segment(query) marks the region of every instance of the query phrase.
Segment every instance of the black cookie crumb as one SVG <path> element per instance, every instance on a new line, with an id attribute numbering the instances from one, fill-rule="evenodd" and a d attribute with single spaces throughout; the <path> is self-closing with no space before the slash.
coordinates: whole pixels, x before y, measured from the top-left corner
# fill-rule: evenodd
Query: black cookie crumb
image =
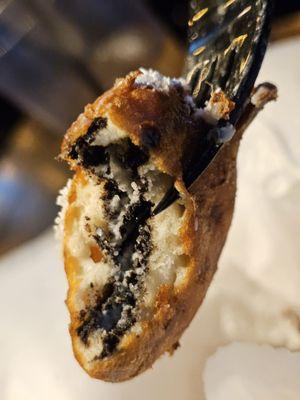
<path id="1" fill-rule="evenodd" d="M 95 136 L 99 130 L 105 129 L 107 126 L 107 118 L 102 117 L 98 117 L 94 119 L 88 129 L 86 134 L 83 136 L 84 140 L 88 143 L 91 143 L 95 138 Z"/>
<path id="2" fill-rule="evenodd" d="M 108 155 L 106 152 L 104 147 L 100 146 L 88 146 L 82 148 L 82 161 L 81 163 L 83 167 L 87 168 L 91 166 L 96 166 L 106 164 L 108 161 Z"/>
<path id="3" fill-rule="evenodd" d="M 129 139 L 121 146 L 117 145 L 114 148 L 116 157 L 120 164 L 126 169 L 131 170 L 134 175 L 138 167 L 146 163 L 149 158 L 149 154 L 138 146 L 134 145 Z"/>
<path id="4" fill-rule="evenodd" d="M 116 335 L 112 333 L 108 334 L 107 335 L 103 341 L 103 348 L 102 352 L 100 356 L 96 357 L 97 358 L 101 359 L 109 356 L 114 350 L 117 346 L 120 340 L 120 338 Z"/>
<path id="5" fill-rule="evenodd" d="M 86 315 L 86 311 L 82 309 L 82 311 L 81 309 L 79 313 L 79 317 L 82 321 L 84 319 Z"/>
<path id="6" fill-rule="evenodd" d="M 79 163 L 85 167 L 94 166 L 108 162 L 106 151 L 104 147 L 100 146 L 89 146 L 89 144 L 93 142 L 98 131 L 105 128 L 107 125 L 107 119 L 102 117 L 96 117 L 93 121 L 88 129 L 86 134 L 78 138 L 72 146 L 69 152 L 69 157 L 74 160 L 79 160 Z"/>
<path id="7" fill-rule="evenodd" d="M 94 166 L 102 165 L 108 163 L 109 157 L 108 153 L 106 151 L 105 147 L 96 145 L 94 146 L 89 145 L 84 139 L 83 137 L 79 137 L 71 149 L 69 153 L 69 157 L 74 160 L 78 160 L 79 164 L 86 168 Z"/>
<path id="8" fill-rule="evenodd" d="M 121 198 L 126 197 L 127 195 L 127 193 L 118 188 L 117 182 L 115 180 L 111 179 L 105 183 L 104 188 L 106 192 L 106 194 L 104 198 L 104 200 L 110 200 L 116 195 L 117 195 Z"/>

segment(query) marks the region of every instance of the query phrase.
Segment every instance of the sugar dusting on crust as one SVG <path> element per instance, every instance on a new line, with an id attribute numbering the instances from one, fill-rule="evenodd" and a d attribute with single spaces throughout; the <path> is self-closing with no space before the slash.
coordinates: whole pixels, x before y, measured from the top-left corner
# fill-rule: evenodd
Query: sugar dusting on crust
<path id="1" fill-rule="evenodd" d="M 137 76 L 135 80 L 135 84 L 142 87 L 150 87 L 156 90 L 168 92 L 171 87 L 173 86 L 180 85 L 187 89 L 187 82 L 182 78 L 178 78 L 180 79 L 174 78 L 166 77 L 161 74 L 157 71 L 151 69 L 139 68 L 141 74 Z"/>
<path id="2" fill-rule="evenodd" d="M 135 85 L 141 88 L 148 88 L 169 94 L 171 88 L 181 87 L 183 90 L 183 99 L 191 114 L 195 114 L 199 110 L 196 105 L 193 98 L 190 93 L 190 88 L 187 82 L 184 78 L 173 78 L 167 77 L 163 75 L 157 71 L 150 69 L 141 68 L 138 70 L 142 73 L 135 78 Z M 202 113 L 204 111 L 201 109 Z"/>
<path id="3" fill-rule="evenodd" d="M 55 218 L 54 225 L 55 236 L 58 240 L 62 240 L 63 237 L 64 225 L 65 214 L 69 203 L 68 202 L 68 196 L 70 188 L 72 183 L 72 179 L 69 179 L 64 187 L 60 190 L 57 198 L 56 203 L 60 208 L 60 210 L 58 213 L 57 217 Z"/>
<path id="4" fill-rule="evenodd" d="M 145 87 L 168 93 L 171 87 L 181 86 L 185 90 L 184 101 L 191 110 L 194 118 L 199 118 L 203 119 L 208 123 L 215 126 L 220 119 L 228 119 L 230 113 L 234 107 L 234 103 L 226 97 L 224 93 L 220 88 L 216 88 L 212 93 L 204 108 L 198 108 L 195 103 L 193 98 L 190 93 L 190 89 L 187 81 L 183 78 L 173 78 L 167 77 L 152 69 L 148 69 L 140 68 L 141 75 L 140 73 L 135 80 L 135 84 L 140 87 Z"/>

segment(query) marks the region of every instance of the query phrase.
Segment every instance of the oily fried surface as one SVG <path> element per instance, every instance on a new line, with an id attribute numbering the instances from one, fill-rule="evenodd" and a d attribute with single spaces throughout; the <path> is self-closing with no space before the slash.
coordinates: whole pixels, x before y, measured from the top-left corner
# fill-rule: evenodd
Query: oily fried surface
<path id="1" fill-rule="evenodd" d="M 85 111 L 72 126 L 66 134 L 62 148 L 63 157 L 68 160 L 67 149 L 79 136 L 84 134 L 95 117 L 106 115 L 120 128 L 126 131 L 134 143 L 141 144 L 141 127 L 145 122 L 159 128 L 162 134 L 162 139 L 157 148 L 151 149 L 151 155 L 158 168 L 174 177 L 177 188 L 185 199 L 186 211 L 184 223 L 180 233 L 182 242 L 189 259 L 188 273 L 184 282 L 177 290 L 169 286 L 162 287 L 158 293 L 152 315 L 147 321 L 142 322 L 142 330 L 139 335 L 131 333 L 124 336 L 117 351 L 108 358 L 87 363 L 76 332 L 78 322 L 71 294 L 76 290 L 76 279 L 78 268 L 78 260 L 71 256 L 68 244 L 72 230 L 73 222 L 78 216 L 72 208 L 72 198 L 76 197 L 77 181 L 83 178 L 81 167 L 75 167 L 75 174 L 69 198 L 69 208 L 66 214 L 64 242 L 65 267 L 70 286 L 67 302 L 71 317 L 70 331 L 75 356 L 84 369 L 93 377 L 114 382 L 130 379 L 150 367 L 158 357 L 166 351 L 171 351 L 179 340 L 183 332 L 189 324 L 203 300 L 216 269 L 218 260 L 226 239 L 233 213 L 236 190 L 236 160 L 239 144 L 243 131 L 264 105 L 276 96 L 274 89 L 268 88 L 264 92 L 264 97 L 256 107 L 249 104 L 243 116 L 234 139 L 225 146 L 207 170 L 188 192 L 181 181 L 181 177 L 183 165 L 182 156 L 188 153 L 189 146 L 198 146 L 201 130 L 190 118 L 188 110 L 182 100 L 182 93 L 176 89 L 168 95 L 148 89 L 135 88 L 133 82 L 137 73 L 132 73 L 117 86 L 86 107 Z"/>

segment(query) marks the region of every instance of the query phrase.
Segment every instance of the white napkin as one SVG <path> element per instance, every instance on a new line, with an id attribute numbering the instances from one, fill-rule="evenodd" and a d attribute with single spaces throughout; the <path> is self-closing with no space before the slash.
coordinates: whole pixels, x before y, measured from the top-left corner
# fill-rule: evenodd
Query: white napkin
<path id="1" fill-rule="evenodd" d="M 1 400 L 96 400 L 100 399 L 137 400 L 142 399 L 185 400 L 204 399 L 202 379 L 202 373 L 206 360 L 220 346 L 236 340 L 242 340 L 286 346 L 291 349 L 300 349 L 300 241 L 300 171 L 299 167 L 300 153 L 300 57 L 300 40 L 296 39 L 272 46 L 267 55 L 259 81 L 268 80 L 278 84 L 280 97 L 277 103 L 268 105 L 248 131 L 242 144 L 239 160 L 239 188 L 233 226 L 215 278 L 202 307 L 181 341 L 181 346 L 172 357 L 164 356 L 148 371 L 130 382 L 119 384 L 110 384 L 90 379 L 73 358 L 67 330 L 68 316 L 64 303 L 66 286 L 62 263 L 51 231 L 0 260 L 0 396 Z"/>

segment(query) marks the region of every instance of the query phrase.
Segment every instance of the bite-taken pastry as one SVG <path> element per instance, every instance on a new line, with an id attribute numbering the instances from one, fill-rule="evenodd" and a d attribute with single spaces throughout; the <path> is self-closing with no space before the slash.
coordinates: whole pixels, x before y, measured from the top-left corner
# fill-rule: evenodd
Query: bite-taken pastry
<path id="1" fill-rule="evenodd" d="M 71 316 L 70 331 L 75 356 L 83 368 L 93 377 L 114 382 L 130 379 L 150 367 L 157 358 L 165 352 L 173 352 L 182 334 L 191 321 L 202 301 L 213 276 L 232 218 L 236 188 L 236 157 L 242 132 L 265 103 L 276 96 L 276 91 L 272 85 L 263 85 L 255 92 L 253 104 L 249 103 L 236 130 L 229 125 L 224 130 L 225 136 L 233 136 L 202 176 L 187 191 L 182 176 L 205 149 L 207 126 L 215 123 L 220 118 L 226 119 L 235 105 L 219 90 L 214 91 L 205 109 L 197 109 L 183 80 L 166 78 L 151 70 L 139 70 L 117 81 L 114 87 L 88 106 L 66 133 L 62 146 L 61 158 L 67 161 L 75 174 L 60 195 L 58 202 L 62 208 L 57 220 L 59 230 L 62 236 L 65 267 L 69 285 L 67 304 Z M 166 210 L 137 224 L 136 220 L 141 213 L 149 213 L 173 183 L 181 197 Z"/>

